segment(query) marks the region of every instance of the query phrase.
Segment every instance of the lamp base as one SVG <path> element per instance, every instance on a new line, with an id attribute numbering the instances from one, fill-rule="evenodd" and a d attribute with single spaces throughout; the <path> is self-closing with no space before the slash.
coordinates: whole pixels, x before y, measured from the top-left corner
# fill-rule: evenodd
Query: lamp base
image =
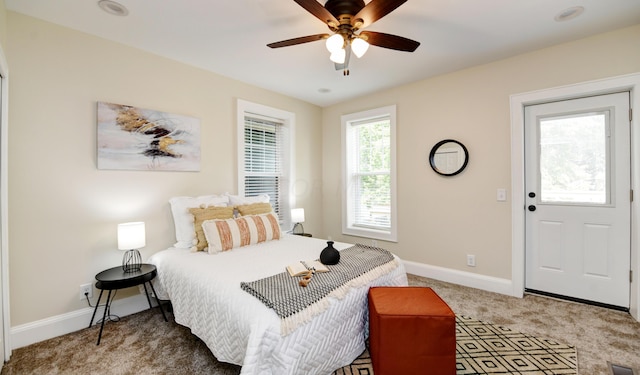
<path id="1" fill-rule="evenodd" d="M 302 224 L 300 223 L 295 223 L 293 228 L 292 229 L 291 233 L 294 234 L 304 234 L 304 228 Z"/>
<path id="2" fill-rule="evenodd" d="M 136 272 L 141 270 L 142 259 L 140 254 L 137 249 L 133 249 L 125 252 L 123 259 L 122 268 L 124 272 Z"/>

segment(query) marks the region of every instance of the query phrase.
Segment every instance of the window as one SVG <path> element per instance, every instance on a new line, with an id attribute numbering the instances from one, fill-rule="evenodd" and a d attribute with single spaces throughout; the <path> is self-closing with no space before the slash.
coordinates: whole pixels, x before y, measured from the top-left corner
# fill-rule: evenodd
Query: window
<path id="1" fill-rule="evenodd" d="M 610 146 L 611 136 L 609 120 L 609 110 L 598 112 L 578 113 L 562 116 L 540 119 L 539 128 L 540 202 L 547 203 L 583 204 L 605 205 L 611 204 L 610 189 L 611 185 L 610 158 Z"/>
<path id="2" fill-rule="evenodd" d="M 292 147 L 291 143 L 294 119 L 294 114 L 254 103 L 238 100 L 238 167 L 239 171 L 238 194 L 249 197 L 261 194 L 268 194 L 272 205 L 282 225 L 290 226 L 290 209 L 294 203 L 290 201 L 289 187 L 292 180 L 291 151 Z"/>
<path id="3" fill-rule="evenodd" d="M 344 181 L 343 204 L 343 233 L 345 234 L 391 241 L 397 241 L 396 208 L 395 139 L 396 106 L 389 106 L 368 111 L 342 116 Z"/>

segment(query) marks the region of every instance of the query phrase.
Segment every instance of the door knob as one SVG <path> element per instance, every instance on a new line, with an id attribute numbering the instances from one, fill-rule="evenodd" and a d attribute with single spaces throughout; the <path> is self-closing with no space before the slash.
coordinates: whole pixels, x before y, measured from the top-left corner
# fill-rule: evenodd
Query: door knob
<path id="1" fill-rule="evenodd" d="M 529 205 L 528 208 L 528 210 L 533 212 L 534 211 L 536 210 L 536 206 L 534 205 Z"/>

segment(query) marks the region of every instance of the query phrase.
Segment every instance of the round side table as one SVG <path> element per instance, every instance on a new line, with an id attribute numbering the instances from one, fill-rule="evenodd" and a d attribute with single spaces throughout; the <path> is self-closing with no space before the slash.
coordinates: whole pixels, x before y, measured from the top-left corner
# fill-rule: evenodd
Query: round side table
<path id="1" fill-rule="evenodd" d="M 146 284 L 150 286 L 157 301 L 165 321 L 168 321 L 151 281 L 157 276 L 157 270 L 155 266 L 150 264 L 142 264 L 140 270 L 129 272 L 125 272 L 121 266 L 111 268 L 98 273 L 95 277 L 97 281 L 95 285 L 100 291 L 99 297 L 94 310 L 89 327 L 93 324 L 94 319 L 104 291 L 108 290 L 107 298 L 98 338 L 97 345 L 100 344 L 102 334 L 107 314 L 110 308 L 112 291 L 122 289 L 139 285 L 143 285 L 150 308 L 152 308 L 152 304 L 149 295 Z"/>

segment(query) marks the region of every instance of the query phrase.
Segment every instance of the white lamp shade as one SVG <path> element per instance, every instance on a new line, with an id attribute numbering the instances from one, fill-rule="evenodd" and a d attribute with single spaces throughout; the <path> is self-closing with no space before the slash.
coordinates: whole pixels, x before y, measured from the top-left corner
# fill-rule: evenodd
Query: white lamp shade
<path id="1" fill-rule="evenodd" d="M 291 221 L 294 223 L 301 223 L 305 221 L 305 219 L 304 208 L 296 208 L 291 210 Z"/>
<path id="2" fill-rule="evenodd" d="M 346 55 L 346 51 L 343 49 L 339 49 L 338 51 L 332 52 L 329 59 L 335 63 L 342 64 L 345 62 Z"/>
<path id="3" fill-rule="evenodd" d="M 369 43 L 365 41 L 365 40 L 358 37 L 356 37 L 351 43 L 351 48 L 355 55 L 359 58 L 363 56 L 365 54 L 369 47 Z"/>
<path id="4" fill-rule="evenodd" d="M 145 226 L 145 222 L 132 222 L 126 223 L 118 224 L 118 250 L 129 250 L 142 248 L 146 245 Z"/>
<path id="5" fill-rule="evenodd" d="M 344 38 L 339 34 L 334 34 L 326 40 L 326 48 L 327 48 L 329 52 L 333 53 L 343 48 L 344 44 Z"/>

